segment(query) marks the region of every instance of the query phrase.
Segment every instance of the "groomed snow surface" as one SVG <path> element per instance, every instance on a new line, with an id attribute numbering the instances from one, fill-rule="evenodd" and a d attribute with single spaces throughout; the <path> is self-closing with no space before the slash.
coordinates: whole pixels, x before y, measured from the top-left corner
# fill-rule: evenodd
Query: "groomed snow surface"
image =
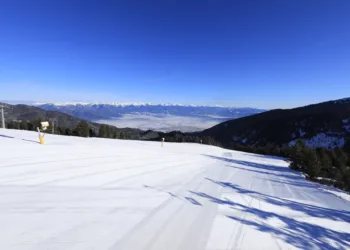
<path id="1" fill-rule="evenodd" d="M 159 142 L 148 142 L 69 137 L 46 135 L 44 145 L 37 144 L 37 133 L 25 131 L 0 130 L 0 249 L 19 250 L 175 250 L 267 249 L 350 249 L 350 202 L 324 190 L 324 186 L 304 180 L 300 174 L 292 172 L 285 161 L 276 157 L 255 155 L 198 144 L 177 144 L 165 143 L 163 149 Z"/>

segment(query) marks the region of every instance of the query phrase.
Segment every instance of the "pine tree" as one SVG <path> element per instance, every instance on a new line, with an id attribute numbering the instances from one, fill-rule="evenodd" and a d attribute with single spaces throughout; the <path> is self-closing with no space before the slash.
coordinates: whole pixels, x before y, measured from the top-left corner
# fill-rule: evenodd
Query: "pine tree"
<path id="1" fill-rule="evenodd" d="M 332 173 L 331 172 L 332 165 L 332 161 L 331 159 L 325 150 L 323 150 L 319 152 L 320 165 L 321 169 L 320 168 L 320 173 L 322 177 L 331 177 Z"/>
<path id="2" fill-rule="evenodd" d="M 288 147 L 281 148 L 281 153 L 280 151 L 281 156 L 288 158 L 291 158 L 292 154 L 294 150 L 293 147 L 286 146 Z"/>
<path id="3" fill-rule="evenodd" d="M 307 149 L 305 150 L 304 159 L 304 164 L 303 168 L 304 168 L 306 173 L 308 174 L 310 179 L 314 179 L 319 174 L 320 170 L 320 163 L 315 150 L 313 149 Z"/>
<path id="4" fill-rule="evenodd" d="M 113 138 L 113 134 L 112 127 L 108 126 L 106 126 L 106 135 L 107 133 L 106 137 L 109 138 Z"/>
<path id="5" fill-rule="evenodd" d="M 99 130 L 99 137 L 104 138 L 106 137 L 106 125 L 102 125 L 104 124 L 100 125 Z"/>
<path id="6" fill-rule="evenodd" d="M 306 148 L 305 144 L 303 141 L 299 140 L 300 141 L 297 141 L 291 152 L 291 162 L 290 167 L 295 170 L 303 170 L 304 165 L 305 167 L 305 161 L 304 163 L 305 158 L 304 153 L 305 155 Z"/>
<path id="7" fill-rule="evenodd" d="M 27 122 L 27 130 L 34 131 L 32 130 L 36 130 L 35 129 L 34 125 L 30 122 Z"/>
<path id="8" fill-rule="evenodd" d="M 64 129 L 61 127 L 57 127 L 56 132 L 59 136 L 60 135 L 64 134 Z"/>
<path id="9" fill-rule="evenodd" d="M 41 128 L 41 124 L 42 120 L 41 118 L 37 118 L 31 121 L 32 125 L 33 123 L 34 130 L 37 130 L 37 128 Z"/>
<path id="10" fill-rule="evenodd" d="M 94 129 L 90 128 L 89 129 L 89 137 L 96 137 L 96 133 Z"/>
<path id="11" fill-rule="evenodd" d="M 348 186 L 347 180 L 345 179 L 347 179 L 346 172 L 346 168 L 343 166 L 342 166 L 338 168 L 336 172 L 335 178 L 336 182 L 336 186 L 339 188 L 343 189 L 347 186 Z"/>
<path id="12" fill-rule="evenodd" d="M 272 152 L 269 154 L 277 156 L 281 155 L 281 147 L 280 149 L 279 145 L 274 145 L 273 149 L 272 147 Z"/>
<path id="13" fill-rule="evenodd" d="M 348 158 L 344 151 L 340 148 L 336 148 L 333 150 L 335 157 L 334 162 L 334 166 L 338 168 L 342 167 L 340 166 L 345 166 L 348 160 Z"/>
<path id="14" fill-rule="evenodd" d="M 131 139 L 131 135 L 127 132 L 125 132 L 124 137 L 124 139 Z"/>
<path id="15" fill-rule="evenodd" d="M 120 134 L 120 139 L 125 139 L 125 134 L 126 133 L 122 132 Z"/>
<path id="16" fill-rule="evenodd" d="M 72 135 L 72 131 L 68 128 L 66 128 L 64 132 L 65 135 L 70 135 L 68 136 Z"/>
<path id="17" fill-rule="evenodd" d="M 350 191 L 350 167 L 348 166 L 349 167 L 345 167 L 343 170 L 343 174 L 344 186 L 344 190 L 348 191 L 349 193 Z"/>
<path id="18" fill-rule="evenodd" d="M 16 124 L 12 121 L 9 121 L 8 123 L 7 121 L 6 128 L 11 129 L 15 129 L 16 128 Z"/>
<path id="19" fill-rule="evenodd" d="M 28 125 L 26 121 L 22 121 L 20 124 L 20 129 L 23 130 L 28 130 Z"/>
<path id="20" fill-rule="evenodd" d="M 89 125 L 86 120 L 85 122 L 84 120 L 82 121 L 80 121 L 77 125 L 74 131 L 73 130 L 73 134 L 79 136 L 84 137 L 88 137 L 89 135 Z"/>

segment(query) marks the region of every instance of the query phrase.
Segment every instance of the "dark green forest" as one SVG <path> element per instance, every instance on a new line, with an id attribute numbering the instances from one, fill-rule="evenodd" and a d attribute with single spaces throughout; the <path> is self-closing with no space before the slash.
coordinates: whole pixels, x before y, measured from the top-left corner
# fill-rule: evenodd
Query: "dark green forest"
<path id="1" fill-rule="evenodd" d="M 95 126 L 91 126 L 90 123 L 82 119 L 73 130 L 67 127 L 63 127 L 58 125 L 52 128 L 52 126 L 47 129 L 46 133 L 51 134 L 53 133 L 59 135 L 73 136 L 86 137 L 96 137 L 116 139 L 140 139 L 134 136 L 135 133 L 129 133 L 113 126 L 102 124 L 97 129 Z M 41 119 L 33 119 L 35 120 L 17 122 L 15 121 L 11 121 L 7 123 L 6 127 L 10 129 L 16 129 L 25 130 L 36 131 L 42 121 Z"/>
<path id="2" fill-rule="evenodd" d="M 303 172 L 308 180 L 313 181 L 332 186 L 342 189 L 346 191 L 350 191 L 350 151 L 345 148 L 335 148 L 331 150 L 323 148 L 308 148 L 302 140 L 298 140 L 294 147 L 285 146 L 287 147 L 281 147 L 269 143 L 262 147 L 254 147 L 243 145 L 234 147 L 237 150 L 252 153 L 285 157 L 290 164 L 290 168 L 296 171 Z"/>

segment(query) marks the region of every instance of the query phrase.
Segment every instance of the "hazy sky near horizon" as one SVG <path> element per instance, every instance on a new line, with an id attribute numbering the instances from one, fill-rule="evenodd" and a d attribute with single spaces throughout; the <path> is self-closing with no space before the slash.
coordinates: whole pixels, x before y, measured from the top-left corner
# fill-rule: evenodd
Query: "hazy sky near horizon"
<path id="1" fill-rule="evenodd" d="M 350 96 L 350 1 L 300 0 L 233 1 L 229 0 L 207 1 L 172 1 L 119 1 L 31 0 L 6 0 L 0 2 L 0 100 L 21 100 L 46 102 L 69 101 L 121 101 L 220 105 L 263 108 L 287 108 Z"/>

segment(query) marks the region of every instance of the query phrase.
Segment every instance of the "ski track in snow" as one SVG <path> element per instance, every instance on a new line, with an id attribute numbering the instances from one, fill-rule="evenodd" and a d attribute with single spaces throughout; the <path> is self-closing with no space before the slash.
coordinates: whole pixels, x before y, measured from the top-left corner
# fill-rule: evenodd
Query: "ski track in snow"
<path id="1" fill-rule="evenodd" d="M 38 145 L 35 132 L 0 129 L 0 249 L 15 250 L 156 250 L 218 250 L 235 249 L 239 250 L 284 249 L 350 249 L 350 202 L 324 190 L 330 188 L 306 180 L 288 168 L 288 164 L 281 158 L 250 154 L 197 144 L 180 144 L 166 143 L 162 149 L 159 142 L 129 141 L 45 135 L 46 145 Z"/>

